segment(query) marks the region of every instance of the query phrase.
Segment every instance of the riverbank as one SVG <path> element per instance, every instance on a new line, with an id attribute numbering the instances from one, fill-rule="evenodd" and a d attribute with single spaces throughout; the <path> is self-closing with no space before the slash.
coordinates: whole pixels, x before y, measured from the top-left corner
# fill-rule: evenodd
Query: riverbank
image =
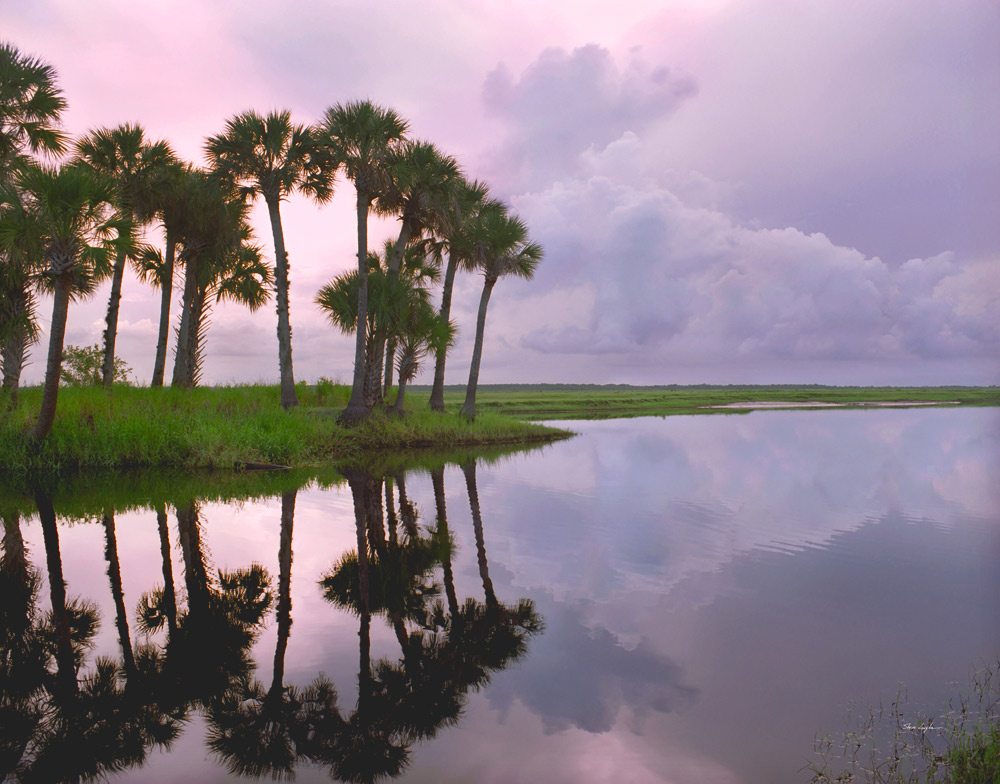
<path id="1" fill-rule="evenodd" d="M 419 407 L 403 416 L 379 415 L 349 429 L 337 424 L 337 413 L 345 406 L 349 388 L 331 384 L 298 387 L 300 406 L 287 412 L 280 407 L 277 386 L 236 386 L 188 390 L 117 387 L 110 391 L 97 388 L 61 388 L 54 429 L 42 443 L 32 443 L 26 436 L 40 407 L 40 388 L 23 389 L 19 408 L 0 422 L 0 477 L 157 468 L 230 469 L 254 463 L 307 467 L 342 463 L 387 453 L 538 444 L 569 436 L 568 431 L 545 427 L 486 410 L 471 423 L 455 414 L 438 415 Z"/>
<path id="2" fill-rule="evenodd" d="M 480 385 L 477 396 L 477 409 L 530 420 L 595 419 L 640 416 L 662 416 L 676 414 L 742 413 L 755 407 L 809 407 L 816 404 L 833 404 L 843 407 L 867 407 L 876 404 L 891 404 L 898 406 L 935 404 L 948 405 L 1000 406 L 1000 387 L 837 387 L 810 385 L 723 386 L 702 385 L 682 386 L 634 387 L 619 385 L 545 385 Z M 450 411 L 460 406 L 464 395 L 464 387 L 446 387 L 445 402 Z M 428 389 L 417 386 L 407 393 L 415 406 L 426 405 Z"/>

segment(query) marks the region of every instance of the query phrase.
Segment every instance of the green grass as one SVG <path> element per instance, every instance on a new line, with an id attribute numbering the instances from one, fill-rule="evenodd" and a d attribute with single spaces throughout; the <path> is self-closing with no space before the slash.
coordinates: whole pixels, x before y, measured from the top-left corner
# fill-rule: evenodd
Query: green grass
<path id="1" fill-rule="evenodd" d="M 40 388 L 23 389 L 18 409 L 0 423 L 0 477 L 68 474 L 81 471 L 116 471 L 154 467 L 231 468 L 252 462 L 303 467 L 362 461 L 378 453 L 535 443 L 567 436 L 567 432 L 542 427 L 488 411 L 471 423 L 456 415 L 437 415 L 422 409 L 402 417 L 375 415 L 357 427 L 345 428 L 336 423 L 336 414 L 345 405 L 349 389 L 327 383 L 316 387 L 299 387 L 301 406 L 286 413 L 280 406 L 277 387 L 241 386 L 187 390 L 117 387 L 110 391 L 97 388 L 61 388 L 57 416 L 52 432 L 39 444 L 26 438 L 40 405 Z"/>
<path id="2" fill-rule="evenodd" d="M 700 385 L 690 386 L 634 387 L 618 385 L 485 385 L 478 388 L 477 410 L 495 412 L 527 419 L 589 419 L 719 412 L 706 406 L 748 402 L 786 402 L 793 403 L 822 402 L 856 406 L 872 402 L 917 403 L 958 401 L 961 405 L 1000 405 L 1000 387 L 832 387 L 813 385 L 723 386 Z M 447 387 L 445 394 L 446 408 L 457 409 L 464 398 L 464 387 Z M 427 388 L 417 386 L 408 394 L 418 406 L 425 404 L 429 392 Z"/>
<path id="3" fill-rule="evenodd" d="M 26 437 L 40 406 L 41 388 L 24 388 L 18 410 L 0 420 L 0 478 L 166 467 L 223 469 L 254 462 L 307 467 L 347 462 L 412 460 L 416 453 L 540 443 L 569 435 L 564 431 L 541 427 L 524 420 L 586 419 L 651 415 L 723 413 L 708 406 L 747 401 L 830 402 L 853 405 L 882 401 L 903 402 L 957 401 L 963 405 L 1000 405 L 1000 389 L 992 387 L 872 388 L 803 386 L 649 387 L 541 385 L 537 386 L 482 386 L 478 398 L 478 416 L 473 424 L 454 414 L 440 415 L 427 411 L 428 389 L 418 387 L 409 392 L 406 417 L 376 416 L 354 428 L 342 428 L 335 419 L 349 398 L 349 387 L 324 381 L 314 386 L 298 385 L 300 407 L 288 412 L 280 409 L 278 387 L 244 385 L 189 390 L 118 387 L 112 389 L 68 387 L 60 390 L 58 412 L 52 434 L 38 445 Z M 465 393 L 461 388 L 447 388 L 445 402 L 449 411 L 458 411 Z"/>

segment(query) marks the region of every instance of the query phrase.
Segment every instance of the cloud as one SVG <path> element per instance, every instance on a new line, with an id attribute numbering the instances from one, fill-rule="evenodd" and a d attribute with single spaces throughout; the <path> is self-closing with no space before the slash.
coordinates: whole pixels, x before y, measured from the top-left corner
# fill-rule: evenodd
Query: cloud
<path id="1" fill-rule="evenodd" d="M 506 136 L 491 160 L 513 204 L 547 251 L 533 286 L 495 318 L 494 327 L 505 338 L 486 350 L 491 357 L 511 346 L 546 356 L 624 357 L 635 366 L 708 358 L 717 361 L 894 361 L 982 360 L 999 354 L 1000 268 L 993 259 L 968 258 L 949 251 L 896 264 L 833 241 L 826 233 L 789 226 L 765 227 L 737 216 L 731 207 L 741 188 L 678 165 L 666 165 L 659 151 L 660 134 L 683 102 L 700 100 L 694 82 L 633 58 L 622 64 L 606 49 L 591 45 L 571 51 L 547 49 L 517 77 L 501 66 L 484 83 L 484 103 L 505 124 Z"/>
<path id="2" fill-rule="evenodd" d="M 650 67 L 636 56 L 621 68 L 609 50 L 594 43 L 569 52 L 554 48 L 546 49 L 516 80 L 505 65 L 499 66 L 487 76 L 483 88 L 483 99 L 488 112 L 506 125 L 508 132 L 505 144 L 496 154 L 497 171 L 491 179 L 530 185 L 573 170 L 579 163 L 579 156 L 593 146 L 603 148 L 626 132 L 640 130 L 674 112 L 683 100 L 697 93 L 694 80 L 686 76 L 677 76 L 664 66 Z"/>

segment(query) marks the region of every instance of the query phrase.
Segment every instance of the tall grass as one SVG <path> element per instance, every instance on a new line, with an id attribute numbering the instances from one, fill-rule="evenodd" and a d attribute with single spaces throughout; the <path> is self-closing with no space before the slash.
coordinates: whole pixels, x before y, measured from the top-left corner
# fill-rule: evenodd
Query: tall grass
<path id="1" fill-rule="evenodd" d="M 313 387 L 299 386 L 300 407 L 286 412 L 280 406 L 278 387 L 254 385 L 192 389 L 116 387 L 110 390 L 94 387 L 60 389 L 57 418 L 49 436 L 38 444 L 26 437 L 40 405 L 41 389 L 23 389 L 19 407 L 0 422 L 0 476 L 115 470 L 157 467 L 230 468 L 251 462 L 301 466 L 328 464 L 383 450 L 469 445 L 532 442 L 566 434 L 497 415 L 485 415 L 472 424 L 456 416 L 441 416 L 422 411 L 405 416 L 375 415 L 358 427 L 344 428 L 337 423 L 336 414 L 349 397 L 349 387 L 323 382 Z"/>

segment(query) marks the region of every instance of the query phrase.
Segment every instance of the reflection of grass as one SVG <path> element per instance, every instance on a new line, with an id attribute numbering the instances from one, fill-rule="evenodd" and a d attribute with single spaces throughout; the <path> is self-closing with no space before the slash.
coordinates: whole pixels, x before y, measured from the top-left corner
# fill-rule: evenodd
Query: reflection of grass
<path id="1" fill-rule="evenodd" d="M 812 784 L 829 784 L 835 782 L 864 782 L 872 784 L 997 784 L 1000 780 L 1000 660 L 973 675 L 968 694 L 960 696 L 943 716 L 933 717 L 913 712 L 899 695 L 888 710 L 868 708 L 837 741 L 826 735 L 816 739 L 816 759 L 806 765 Z"/>
<path id="2" fill-rule="evenodd" d="M 530 419 L 581 419 L 701 413 L 716 413 L 703 406 L 745 402 L 828 402 L 855 405 L 871 402 L 959 402 L 964 405 L 1000 405 L 1000 388 L 970 387 L 830 387 L 814 385 L 728 386 L 697 385 L 691 386 L 632 387 L 621 385 L 480 385 L 477 397 L 477 410 L 492 411 Z M 457 410 L 465 394 L 462 387 L 446 387 L 445 400 L 447 410 Z M 427 388 L 414 387 L 410 393 L 413 406 L 424 406 L 428 393 Z"/>
<path id="3" fill-rule="evenodd" d="M 566 435 L 562 432 L 485 411 L 473 424 L 455 415 L 439 416 L 423 409 L 405 417 L 375 416 L 357 427 L 343 428 L 335 420 L 345 392 L 337 385 L 323 384 L 316 387 L 300 386 L 300 407 L 287 412 L 280 408 L 277 387 L 243 386 L 187 390 L 120 387 L 107 391 L 100 388 L 67 388 L 60 390 L 57 418 L 52 433 L 39 445 L 25 438 L 40 405 L 40 388 L 22 390 L 20 407 L 9 416 L 0 417 L 0 476 L 22 474 L 63 474 L 80 470 L 116 470 L 151 467 L 228 468 L 250 462 L 303 466 L 328 464 L 382 451 L 427 448 L 452 448 L 486 445 L 534 443 Z"/>

